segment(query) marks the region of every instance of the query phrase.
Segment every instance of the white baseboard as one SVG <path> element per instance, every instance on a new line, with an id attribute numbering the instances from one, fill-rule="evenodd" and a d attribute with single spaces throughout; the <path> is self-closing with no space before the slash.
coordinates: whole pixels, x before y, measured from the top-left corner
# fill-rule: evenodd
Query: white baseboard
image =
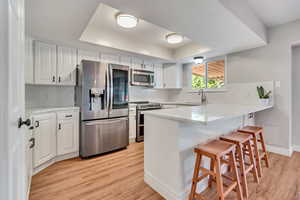
<path id="1" fill-rule="evenodd" d="M 37 167 L 36 166 L 33 170 L 33 175 L 34 175 L 47 168 L 53 164 L 59 161 L 66 160 L 72 158 L 78 157 L 79 156 L 79 152 L 72 152 L 74 153 L 70 153 L 63 155 L 61 155 L 57 156 L 50 160 Z"/>
<path id="2" fill-rule="evenodd" d="M 186 194 L 184 193 L 181 194 L 176 191 L 173 190 L 166 185 L 162 183 L 156 178 L 149 173 L 145 171 L 144 174 L 144 181 L 156 191 L 166 199 L 169 200 L 181 200 L 186 199 Z"/>
<path id="3" fill-rule="evenodd" d="M 285 148 L 273 145 L 266 145 L 268 153 L 269 152 L 270 152 L 282 155 L 291 157 L 291 156 L 293 152 L 294 151 L 290 148 Z"/>
<path id="4" fill-rule="evenodd" d="M 300 152 L 300 146 L 293 146 L 293 151 Z"/>

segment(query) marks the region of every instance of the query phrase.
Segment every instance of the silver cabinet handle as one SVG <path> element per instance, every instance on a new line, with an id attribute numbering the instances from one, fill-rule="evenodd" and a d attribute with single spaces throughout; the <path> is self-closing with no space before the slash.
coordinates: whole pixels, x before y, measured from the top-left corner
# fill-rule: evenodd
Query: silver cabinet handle
<path id="1" fill-rule="evenodd" d="M 72 117 L 72 115 L 65 115 L 66 118 L 68 118 Z"/>

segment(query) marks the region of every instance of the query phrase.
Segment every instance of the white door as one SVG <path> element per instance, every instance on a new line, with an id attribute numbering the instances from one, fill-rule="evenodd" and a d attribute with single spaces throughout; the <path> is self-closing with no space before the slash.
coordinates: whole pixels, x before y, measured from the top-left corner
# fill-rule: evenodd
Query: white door
<path id="1" fill-rule="evenodd" d="M 56 49 L 56 45 L 44 43 L 45 42 L 35 41 L 35 47 L 34 45 L 35 51 L 35 61 L 34 65 L 35 75 L 35 83 L 38 84 L 56 84 L 57 80 L 56 73 L 57 60 Z"/>
<path id="2" fill-rule="evenodd" d="M 24 120 L 24 65 L 25 61 L 24 20 L 24 0 L 0 0 L 0 29 L 1 33 L 0 40 L 0 95 L 0 174 L 0 200 L 22 200 L 26 199 L 26 172 L 25 149 L 25 128 L 18 128 L 18 118 L 22 116 Z"/>
<path id="3" fill-rule="evenodd" d="M 46 113 L 48 114 L 43 114 L 35 115 L 33 116 L 35 123 L 34 136 L 35 140 L 34 155 L 33 159 L 34 161 L 34 167 L 37 167 L 42 164 L 50 160 L 56 156 L 56 114 L 54 113 Z"/>
<path id="4" fill-rule="evenodd" d="M 57 135 L 57 154 L 59 155 L 63 155 L 69 153 L 76 152 L 79 150 L 78 147 L 79 136 L 78 131 L 78 125 L 79 127 L 78 120 L 78 114 L 75 112 L 60 112 L 56 115 L 58 116 Z"/>
<path id="5" fill-rule="evenodd" d="M 73 48 L 58 46 L 57 51 L 57 75 L 58 81 L 57 79 L 58 84 L 63 85 L 75 85 L 76 68 L 77 62 L 77 49 Z"/>

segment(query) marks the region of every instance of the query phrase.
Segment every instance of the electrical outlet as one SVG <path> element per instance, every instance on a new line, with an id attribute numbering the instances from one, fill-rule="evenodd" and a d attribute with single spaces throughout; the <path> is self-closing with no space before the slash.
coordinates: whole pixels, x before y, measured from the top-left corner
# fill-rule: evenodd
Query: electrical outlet
<path id="1" fill-rule="evenodd" d="M 276 88 L 280 88 L 281 84 L 281 82 L 279 81 L 275 81 L 275 86 Z"/>

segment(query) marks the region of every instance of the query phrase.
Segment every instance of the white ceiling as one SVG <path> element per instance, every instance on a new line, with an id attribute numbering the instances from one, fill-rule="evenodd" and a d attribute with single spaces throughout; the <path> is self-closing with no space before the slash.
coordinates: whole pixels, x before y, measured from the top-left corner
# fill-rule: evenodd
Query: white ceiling
<path id="1" fill-rule="evenodd" d="M 151 45 L 143 45 L 146 53 L 140 52 L 135 53 L 171 60 L 175 60 L 181 58 L 195 56 L 191 54 L 201 54 L 205 56 L 214 56 L 252 48 L 266 44 L 264 29 L 260 26 L 260 22 L 254 19 L 248 20 L 244 20 L 250 16 L 248 12 L 234 13 L 234 11 L 241 10 L 245 10 L 248 8 L 237 9 L 244 5 L 237 3 L 241 0 L 230 0 L 223 1 L 217 0 L 190 0 L 188 1 L 176 0 L 85 0 L 26 0 L 27 32 L 35 37 L 52 41 L 62 41 L 69 44 L 80 45 L 85 45 L 85 43 L 78 41 L 85 29 L 92 20 L 95 13 L 100 3 L 104 3 L 123 12 L 134 15 L 161 29 L 150 30 L 148 34 L 138 35 L 136 43 L 147 40 L 151 41 Z M 182 34 L 197 44 L 209 51 L 191 51 L 191 49 L 196 49 L 194 45 L 185 45 L 180 47 L 176 47 L 176 52 L 172 52 L 173 57 L 168 56 L 170 48 L 165 42 L 154 39 L 152 40 L 148 39 L 155 36 L 161 38 L 161 34 L 167 30 L 178 32 Z M 161 50 L 163 46 L 164 51 L 153 51 L 154 47 Z M 227 1 L 231 4 L 225 7 Z M 104 46 L 108 46 L 109 46 L 109 41 Z M 118 46 L 113 45 L 113 48 L 118 48 Z M 242 13 L 248 13 L 246 17 Z M 192 46 L 188 50 L 186 46 Z M 236 1 L 238 7 L 234 6 Z M 123 34 L 132 37 L 128 34 Z M 151 49 L 146 48 L 151 47 Z"/>
<path id="2" fill-rule="evenodd" d="M 250 4 L 254 11 L 263 22 L 263 23 L 269 27 L 278 25 L 293 21 L 299 19 L 300 19 L 300 0 L 248 0 L 249 4 Z"/>
<path id="3" fill-rule="evenodd" d="M 117 25 L 115 16 L 121 11 L 101 3 L 98 7 L 81 36 L 80 39 L 82 41 L 88 42 L 104 46 L 117 48 L 128 51 L 132 52 L 136 52 L 144 54 L 153 54 L 158 53 L 161 55 L 155 55 L 158 56 L 172 57 L 172 52 L 178 48 L 192 43 L 192 41 L 185 36 L 182 43 L 176 44 L 170 44 L 166 42 L 165 37 L 168 34 L 173 32 L 163 28 L 150 23 L 142 19 L 139 19 L 139 23 L 135 28 L 129 29 L 123 28 Z M 199 50 L 204 50 L 206 47 L 200 47 L 200 45 L 192 44 Z"/>

